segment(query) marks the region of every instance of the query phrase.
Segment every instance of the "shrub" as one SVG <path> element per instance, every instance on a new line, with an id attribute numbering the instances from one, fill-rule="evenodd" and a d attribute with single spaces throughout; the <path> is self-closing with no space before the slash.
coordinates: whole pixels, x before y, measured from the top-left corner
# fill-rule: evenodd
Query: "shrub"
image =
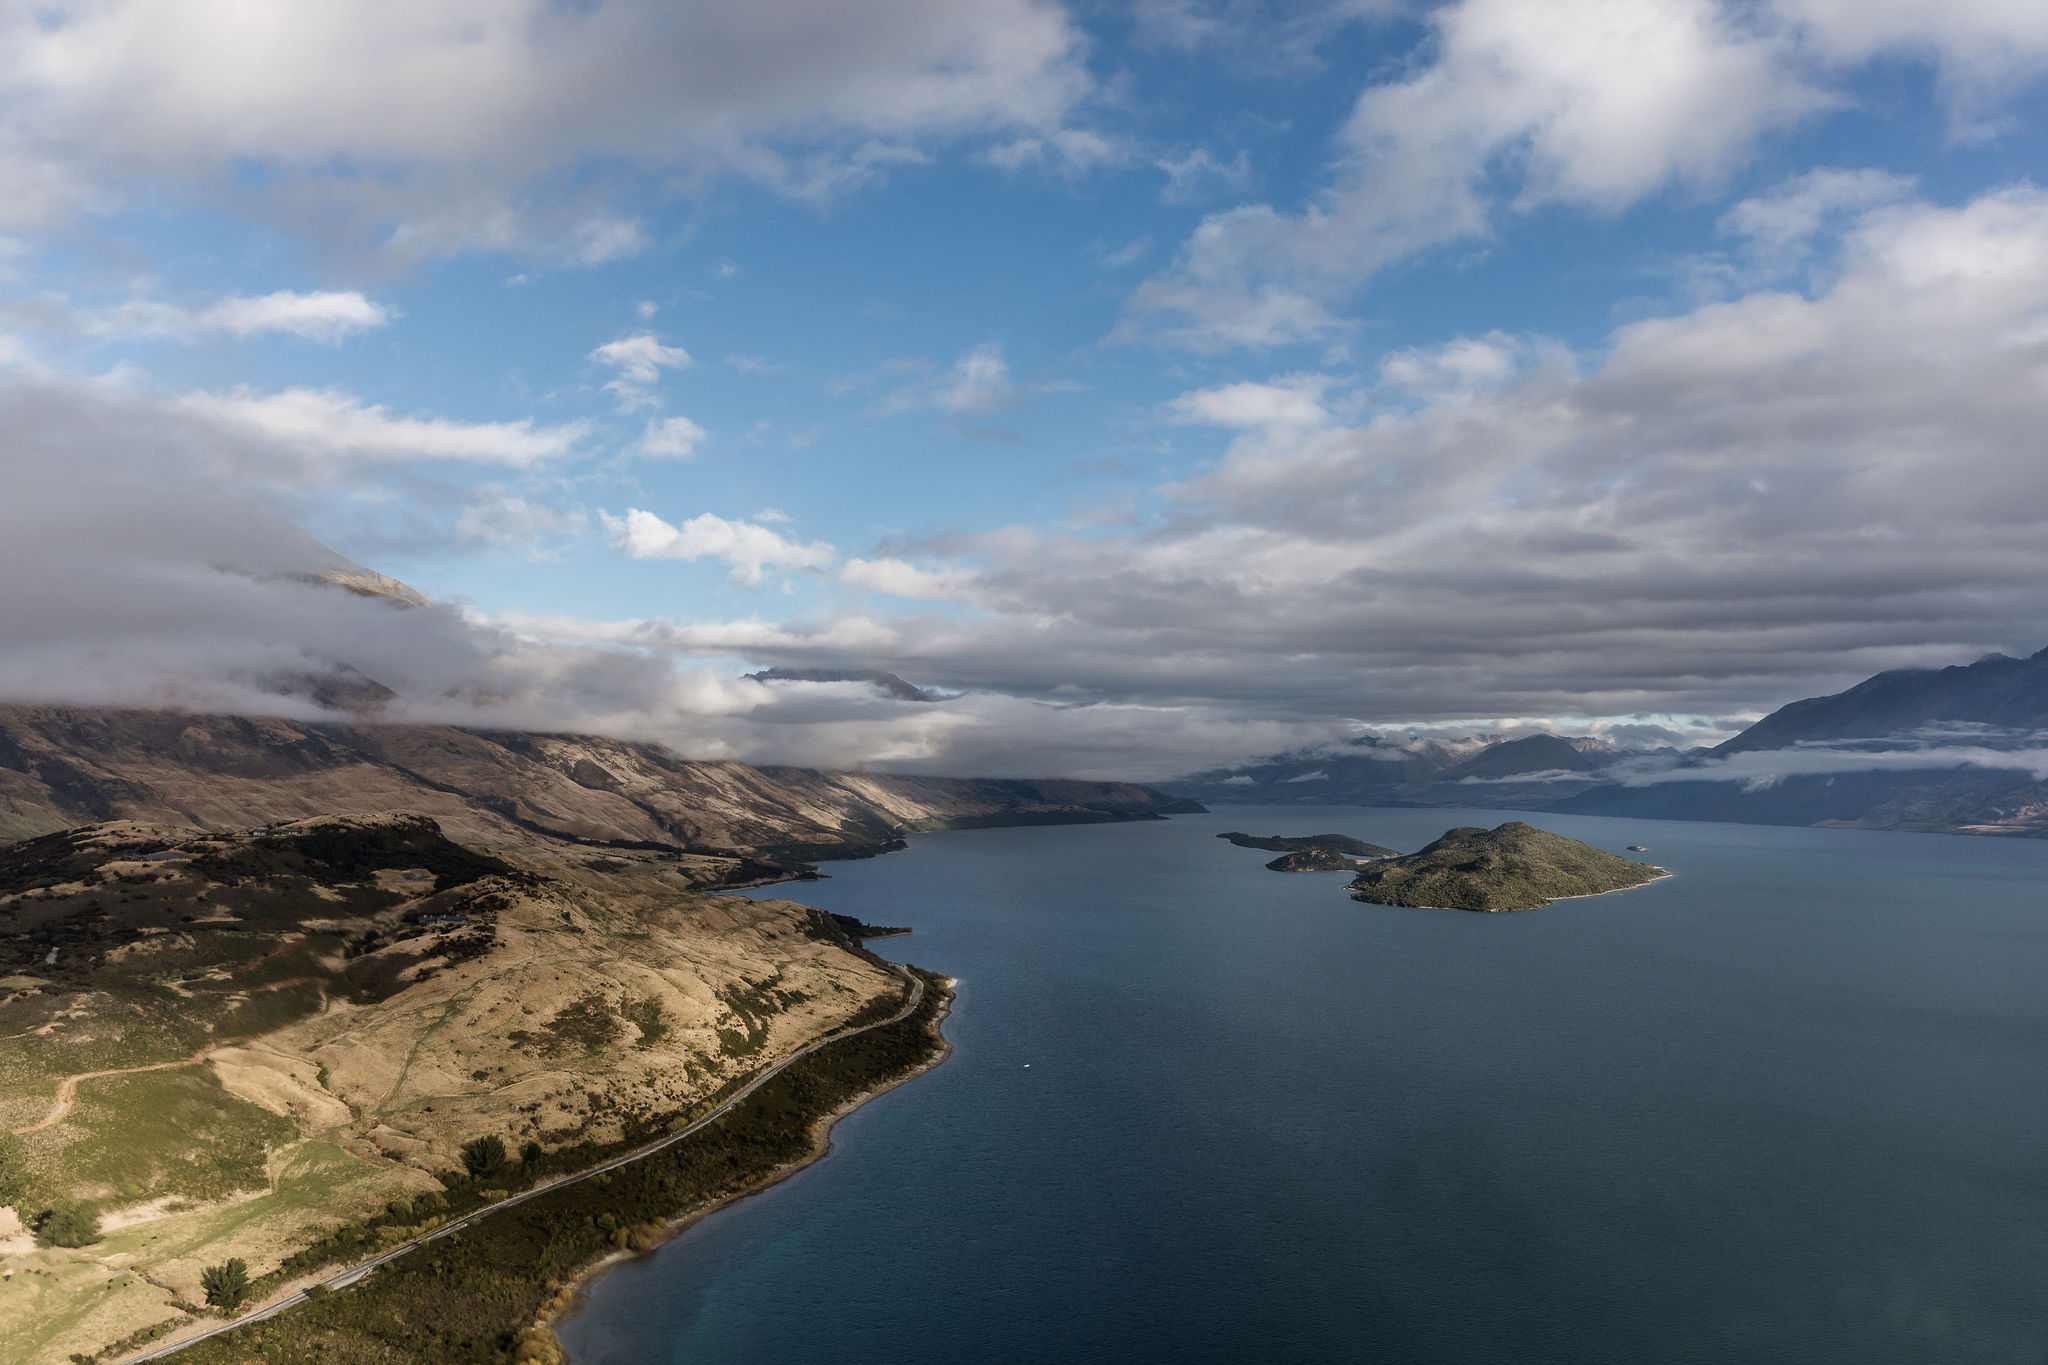
<path id="1" fill-rule="evenodd" d="M 209 1267 L 202 1272 L 201 1281 L 207 1303 L 231 1316 L 247 1299 L 250 1286 L 245 1262 L 240 1258 L 232 1258 L 223 1264 Z"/>
<path id="2" fill-rule="evenodd" d="M 507 1162 L 507 1149 L 502 1138 L 494 1134 L 473 1139 L 462 1146 L 461 1153 L 464 1164 L 470 1175 L 479 1177 L 499 1169 Z"/>
<path id="3" fill-rule="evenodd" d="M 12 1205 L 19 1208 L 27 1198 L 29 1182 L 24 1150 L 20 1138 L 10 1132 L 0 1129 L 0 1207 Z"/>
<path id="4" fill-rule="evenodd" d="M 531 1165 L 539 1161 L 544 1155 L 544 1148 L 537 1140 L 529 1139 L 523 1146 L 521 1150 L 521 1163 Z"/>
<path id="5" fill-rule="evenodd" d="M 36 1240 L 39 1246 L 83 1247 L 101 1240 L 99 1213 L 96 1205 L 86 1201 L 62 1201 L 43 1212 L 35 1221 Z"/>

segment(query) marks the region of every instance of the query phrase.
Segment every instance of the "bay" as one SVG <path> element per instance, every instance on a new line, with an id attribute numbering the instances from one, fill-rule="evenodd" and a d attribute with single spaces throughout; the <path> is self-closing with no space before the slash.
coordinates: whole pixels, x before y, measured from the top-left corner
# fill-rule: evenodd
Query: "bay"
<path id="1" fill-rule="evenodd" d="M 827 1159 L 602 1277 L 562 1335 L 575 1364 L 943 1361 L 1807 1362 L 2048 1361 L 2048 844 L 1953 837 L 1450 811 L 1244 807 L 1155 823 L 942 833 L 784 893 L 834 911 L 918 930 L 873 947 L 961 979 L 950 1061 L 845 1118 Z M 1350 902 L 1341 875 L 1277 874 L 1215 833 L 1341 833 L 1412 849 L 1457 824 L 1491 825 L 1515 817 L 1614 850 L 1639 842 L 1676 877 L 1624 893 L 1509 915 L 1394 909 Z"/>

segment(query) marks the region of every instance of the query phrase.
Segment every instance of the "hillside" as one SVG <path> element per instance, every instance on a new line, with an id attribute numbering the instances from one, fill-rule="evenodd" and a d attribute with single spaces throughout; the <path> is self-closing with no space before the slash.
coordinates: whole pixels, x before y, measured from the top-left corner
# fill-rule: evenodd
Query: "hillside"
<path id="1" fill-rule="evenodd" d="M 406 811 L 432 816 L 454 839 L 508 848 L 564 840 L 693 854 L 704 881 L 731 880 L 738 855 L 781 862 L 856 856 L 885 850 L 903 833 L 978 826 L 1150 819 L 1199 807 L 1135 784 L 943 778 L 844 773 L 687 760 L 658 745 L 576 735 L 523 734 L 439 726 L 317 725 L 282 719 L 16 705 L 0 707 L 0 842 L 109 819 L 223 828 L 314 816 Z"/>
<path id="2" fill-rule="evenodd" d="M 782 900 L 702 895 L 672 854 L 552 845 L 488 851 L 452 841 L 430 818 L 386 816 L 312 820 L 233 831 L 116 821 L 39 837 L 0 851 L 0 1038 L 0 1194 L 20 1212 L 0 1210 L 0 1310 L 13 1360 L 56 1362 L 182 1315 L 176 1301 L 196 1302 L 200 1269 L 239 1255 L 255 1274 L 394 1201 L 428 1210 L 462 1171 L 461 1144 L 484 1134 L 549 1153 L 656 1131 L 708 1094 L 901 991 L 893 976 L 860 954 L 828 916 Z M 79 1248 L 34 1248 L 22 1225 L 69 1199 L 95 1203 L 104 1236 Z"/>
<path id="3" fill-rule="evenodd" d="M 1887 671 L 1842 692 L 1789 703 L 1712 751 L 1717 756 L 1821 742 L 1896 737 L 1937 727 L 1967 737 L 1970 728 L 2027 733 L 2048 729 L 2048 648 L 2024 660 L 1995 653 L 1966 666 Z"/>
<path id="4" fill-rule="evenodd" d="M 1352 898 L 1382 905 L 1496 912 L 1539 908 L 1554 899 L 1599 894 L 1641 885 L 1665 875 L 1661 868 L 1627 860 L 1516 820 L 1489 831 L 1475 827 L 1457 827 L 1417 853 L 1368 865 L 1351 884 Z"/>
<path id="5" fill-rule="evenodd" d="M 1993 654 L 1966 666 L 1884 672 L 1840 693 L 1790 702 L 1723 744 L 1647 782 L 1601 784 L 1549 804 L 1548 809 L 1602 815 L 2035 837 L 2048 837 L 2048 786 L 2038 775 L 2039 732 L 2048 728 L 2048 649 L 2023 660 Z"/>

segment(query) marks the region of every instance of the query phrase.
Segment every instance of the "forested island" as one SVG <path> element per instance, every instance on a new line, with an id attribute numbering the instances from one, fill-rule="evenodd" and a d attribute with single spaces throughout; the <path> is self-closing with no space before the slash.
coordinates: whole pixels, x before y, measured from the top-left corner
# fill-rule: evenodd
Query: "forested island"
<path id="1" fill-rule="evenodd" d="M 1353 899 L 1382 905 L 1496 912 L 1539 908 L 1556 899 L 1600 894 L 1642 885 L 1670 874 L 1663 868 L 1628 860 L 1566 837 L 1514 820 L 1489 831 L 1476 827 L 1456 827 L 1417 853 L 1373 863 L 1362 868 L 1350 888 Z"/>

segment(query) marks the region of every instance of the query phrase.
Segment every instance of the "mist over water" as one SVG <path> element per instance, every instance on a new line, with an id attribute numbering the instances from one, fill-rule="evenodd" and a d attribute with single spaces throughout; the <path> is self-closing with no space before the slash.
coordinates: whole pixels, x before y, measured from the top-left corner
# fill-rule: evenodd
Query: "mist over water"
<path id="1" fill-rule="evenodd" d="M 828 867 L 833 880 L 788 889 L 795 899 L 919 932 L 873 945 L 887 955 L 962 977 L 948 1063 L 842 1121 L 830 1158 L 604 1277 L 563 1335 L 576 1365 L 670 1362 L 1100 1361 L 1725 1362 L 2039 1361 L 2048 1356 L 2048 991 L 2048 844 L 1899 834 L 1447 811 L 1237 808 L 1163 823 L 968 832 L 920 837 L 905 854 Z M 1277 875 L 1215 833 L 1345 833 L 1411 850 L 1453 826 L 1520 818 L 1614 851 L 1639 842 L 1677 877 L 1629 892 L 1504 917 L 1360 905 L 1344 896 L 1342 875 Z"/>

